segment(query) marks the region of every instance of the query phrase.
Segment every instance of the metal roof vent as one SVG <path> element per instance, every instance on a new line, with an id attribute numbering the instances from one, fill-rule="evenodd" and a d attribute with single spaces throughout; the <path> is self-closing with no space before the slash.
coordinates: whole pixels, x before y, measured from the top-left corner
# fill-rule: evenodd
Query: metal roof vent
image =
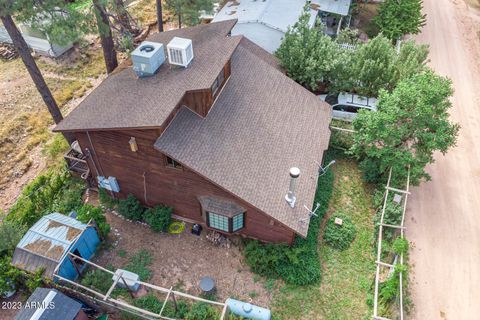
<path id="1" fill-rule="evenodd" d="M 192 40 L 178 37 L 174 37 L 167 45 L 167 49 L 169 61 L 170 65 L 178 65 L 187 68 L 194 56 L 192 44 Z"/>
<path id="2" fill-rule="evenodd" d="M 296 167 L 292 167 L 289 172 L 291 177 L 290 182 L 289 189 L 286 196 L 285 195 L 285 199 L 289 205 L 293 208 L 294 208 L 296 200 L 295 191 L 296 179 L 299 177 L 300 173 L 300 169 Z"/>
<path id="3" fill-rule="evenodd" d="M 139 77 L 145 77 L 154 75 L 158 70 L 165 60 L 165 55 L 164 51 L 163 44 L 149 41 L 144 41 L 131 53 L 131 57 L 133 64 L 133 69 Z"/>

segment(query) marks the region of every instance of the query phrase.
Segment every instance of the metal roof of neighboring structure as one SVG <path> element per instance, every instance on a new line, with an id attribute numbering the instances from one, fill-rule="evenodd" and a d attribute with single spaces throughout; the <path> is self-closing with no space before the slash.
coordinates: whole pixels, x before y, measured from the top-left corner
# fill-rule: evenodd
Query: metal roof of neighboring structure
<path id="1" fill-rule="evenodd" d="M 24 305 L 29 307 L 23 307 L 21 311 L 16 315 L 15 320 L 29 320 L 33 319 L 38 320 L 74 320 L 81 309 L 81 304 L 78 302 L 63 294 L 55 289 L 41 288 L 37 288 L 32 294 Z"/>
<path id="2" fill-rule="evenodd" d="M 312 3 L 312 7 L 320 11 L 332 13 L 337 14 L 344 16 L 348 16 L 351 4 L 351 0 L 312 0 L 311 5 Z"/>
<path id="3" fill-rule="evenodd" d="M 156 148 L 179 161 L 206 178 L 254 206 L 304 237 L 308 230 L 308 212 L 303 205 L 311 208 L 316 188 L 318 165 L 328 144 L 330 133 L 328 125 L 331 118 L 331 108 L 277 69 L 267 60 L 249 48 L 256 45 L 247 40 L 242 40 L 232 57 L 232 73 L 216 102 L 204 120 L 187 108 L 183 108 L 155 144 Z M 297 182 L 297 205 L 292 209 L 285 200 L 290 178 L 288 170 L 292 167 L 299 167 L 302 172 Z"/>
<path id="4" fill-rule="evenodd" d="M 238 19 L 238 24 L 251 23 L 258 23 L 263 24 L 271 28 L 282 31 L 284 33 L 287 31 L 288 27 L 293 25 L 299 18 L 307 1 L 303 0 L 264 0 L 260 1 L 244 0 L 235 0 L 233 1 L 228 1 L 223 7 L 215 16 L 213 20 L 214 22 L 232 19 Z M 315 21 L 316 11 L 311 10 L 311 14 L 310 25 L 313 26 Z"/>
<path id="5" fill-rule="evenodd" d="M 70 247 L 88 226 L 73 218 L 57 213 L 53 213 L 43 217 L 30 228 L 20 241 L 17 246 L 12 260 L 12 264 L 22 269 L 29 271 L 34 271 L 41 267 L 46 267 L 45 274 L 48 275 L 52 274 L 55 267 Z"/>
<path id="6" fill-rule="evenodd" d="M 152 34 L 147 40 L 162 43 L 166 46 L 175 36 L 193 40 L 193 49 L 195 57 L 188 68 L 172 66 L 166 61 L 159 69 L 155 76 L 144 78 L 138 78 L 132 68 L 126 64 L 120 66 L 111 74 L 69 114 L 65 118 L 60 124 L 55 127 L 54 131 L 95 130 L 102 129 L 135 128 L 154 128 L 162 125 L 182 98 L 186 91 L 210 88 L 216 77 L 233 53 L 241 37 L 226 37 L 236 22 L 236 19 L 222 22 Z"/>

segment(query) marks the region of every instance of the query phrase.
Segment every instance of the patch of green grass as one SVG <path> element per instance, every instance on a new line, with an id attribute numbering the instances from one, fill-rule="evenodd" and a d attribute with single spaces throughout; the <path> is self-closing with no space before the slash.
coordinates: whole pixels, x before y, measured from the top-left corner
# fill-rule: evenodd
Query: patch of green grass
<path id="1" fill-rule="evenodd" d="M 322 264 L 322 283 L 309 286 L 296 286 L 288 285 L 281 287 L 274 297 L 273 315 L 274 319 L 350 319 L 355 320 L 368 318 L 371 313 L 366 302 L 373 279 L 374 269 L 374 259 L 372 247 L 373 233 L 371 191 L 364 183 L 359 170 L 355 162 L 349 159 L 337 159 L 337 163 L 332 167 L 335 177 L 334 188 L 326 219 L 338 210 L 349 217 L 357 228 L 357 236 L 349 248 L 343 251 L 339 251 L 329 246 L 322 240 L 323 228 L 319 236 L 318 250 Z"/>
<path id="2" fill-rule="evenodd" d="M 124 269 L 130 271 L 139 275 L 141 281 L 146 281 L 150 279 L 152 275 L 152 271 L 149 267 L 152 263 L 152 258 L 150 252 L 144 249 L 142 249 L 137 253 L 129 259 L 129 263 L 123 267 Z"/>

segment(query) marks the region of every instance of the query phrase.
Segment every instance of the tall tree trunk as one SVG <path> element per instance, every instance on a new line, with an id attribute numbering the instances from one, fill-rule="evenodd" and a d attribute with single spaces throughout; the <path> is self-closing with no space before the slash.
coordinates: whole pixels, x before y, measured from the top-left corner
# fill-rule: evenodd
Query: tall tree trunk
<path id="1" fill-rule="evenodd" d="M 162 1 L 161 3 L 162 0 L 156 0 L 156 5 L 157 19 L 158 31 L 160 32 L 164 32 L 163 23 Z"/>
<path id="2" fill-rule="evenodd" d="M 63 118 L 60 110 L 35 61 L 32 56 L 29 48 L 27 44 L 10 15 L 0 16 L 0 18 L 22 60 L 34 83 L 55 123 L 58 124 Z M 73 135 L 70 133 L 63 133 L 64 136 L 70 145 L 75 140 Z"/>
<path id="3" fill-rule="evenodd" d="M 129 15 L 125 7 L 124 1 L 122 0 L 115 0 L 115 12 L 118 20 L 122 27 L 126 29 L 132 36 L 136 36 L 139 32 L 139 30 L 133 25 Z"/>
<path id="4" fill-rule="evenodd" d="M 114 43 L 111 29 L 109 20 L 104 7 L 98 0 L 93 0 L 94 7 L 98 30 L 100 35 L 101 41 L 107 73 L 111 73 L 118 65 L 117 57 Z"/>
<path id="5" fill-rule="evenodd" d="M 182 18 L 181 13 L 178 13 L 178 21 L 179 29 L 181 29 L 182 25 Z"/>

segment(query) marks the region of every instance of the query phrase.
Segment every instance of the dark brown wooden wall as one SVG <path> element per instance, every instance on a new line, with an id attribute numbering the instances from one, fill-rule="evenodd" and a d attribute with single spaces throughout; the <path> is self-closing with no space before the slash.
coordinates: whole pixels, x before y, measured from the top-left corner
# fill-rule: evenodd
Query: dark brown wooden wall
<path id="1" fill-rule="evenodd" d="M 116 177 L 121 188 L 120 196 L 125 197 L 129 194 L 133 194 L 147 206 L 163 204 L 173 207 L 175 214 L 201 223 L 205 226 L 201 216 L 201 207 L 197 196 L 216 196 L 232 200 L 247 209 L 245 227 L 239 233 L 246 236 L 269 242 L 284 242 L 291 243 L 294 238 L 294 232 L 277 222 L 259 210 L 207 180 L 203 177 L 185 167 L 181 170 L 167 167 L 165 165 L 165 156 L 153 148 L 154 143 L 160 134 L 161 130 L 129 130 L 127 131 L 101 131 L 89 132 L 90 140 L 86 132 L 76 132 L 75 134 L 84 152 L 88 149 L 95 161 L 95 167 L 90 158 L 89 165 L 93 175 L 97 176 L 96 167 L 99 175 Z M 138 152 L 131 152 L 129 145 L 130 137 L 135 137 L 138 147 Z M 144 190 L 144 178 L 146 189 L 146 201 Z"/>
<path id="2" fill-rule="evenodd" d="M 223 69 L 224 71 L 224 80 L 220 85 L 214 96 L 213 96 L 211 91 L 211 87 L 200 90 L 196 90 L 188 91 L 184 96 L 182 100 L 179 105 L 185 105 L 198 114 L 203 117 L 206 117 L 220 91 L 230 76 L 231 70 L 230 59 Z"/>

